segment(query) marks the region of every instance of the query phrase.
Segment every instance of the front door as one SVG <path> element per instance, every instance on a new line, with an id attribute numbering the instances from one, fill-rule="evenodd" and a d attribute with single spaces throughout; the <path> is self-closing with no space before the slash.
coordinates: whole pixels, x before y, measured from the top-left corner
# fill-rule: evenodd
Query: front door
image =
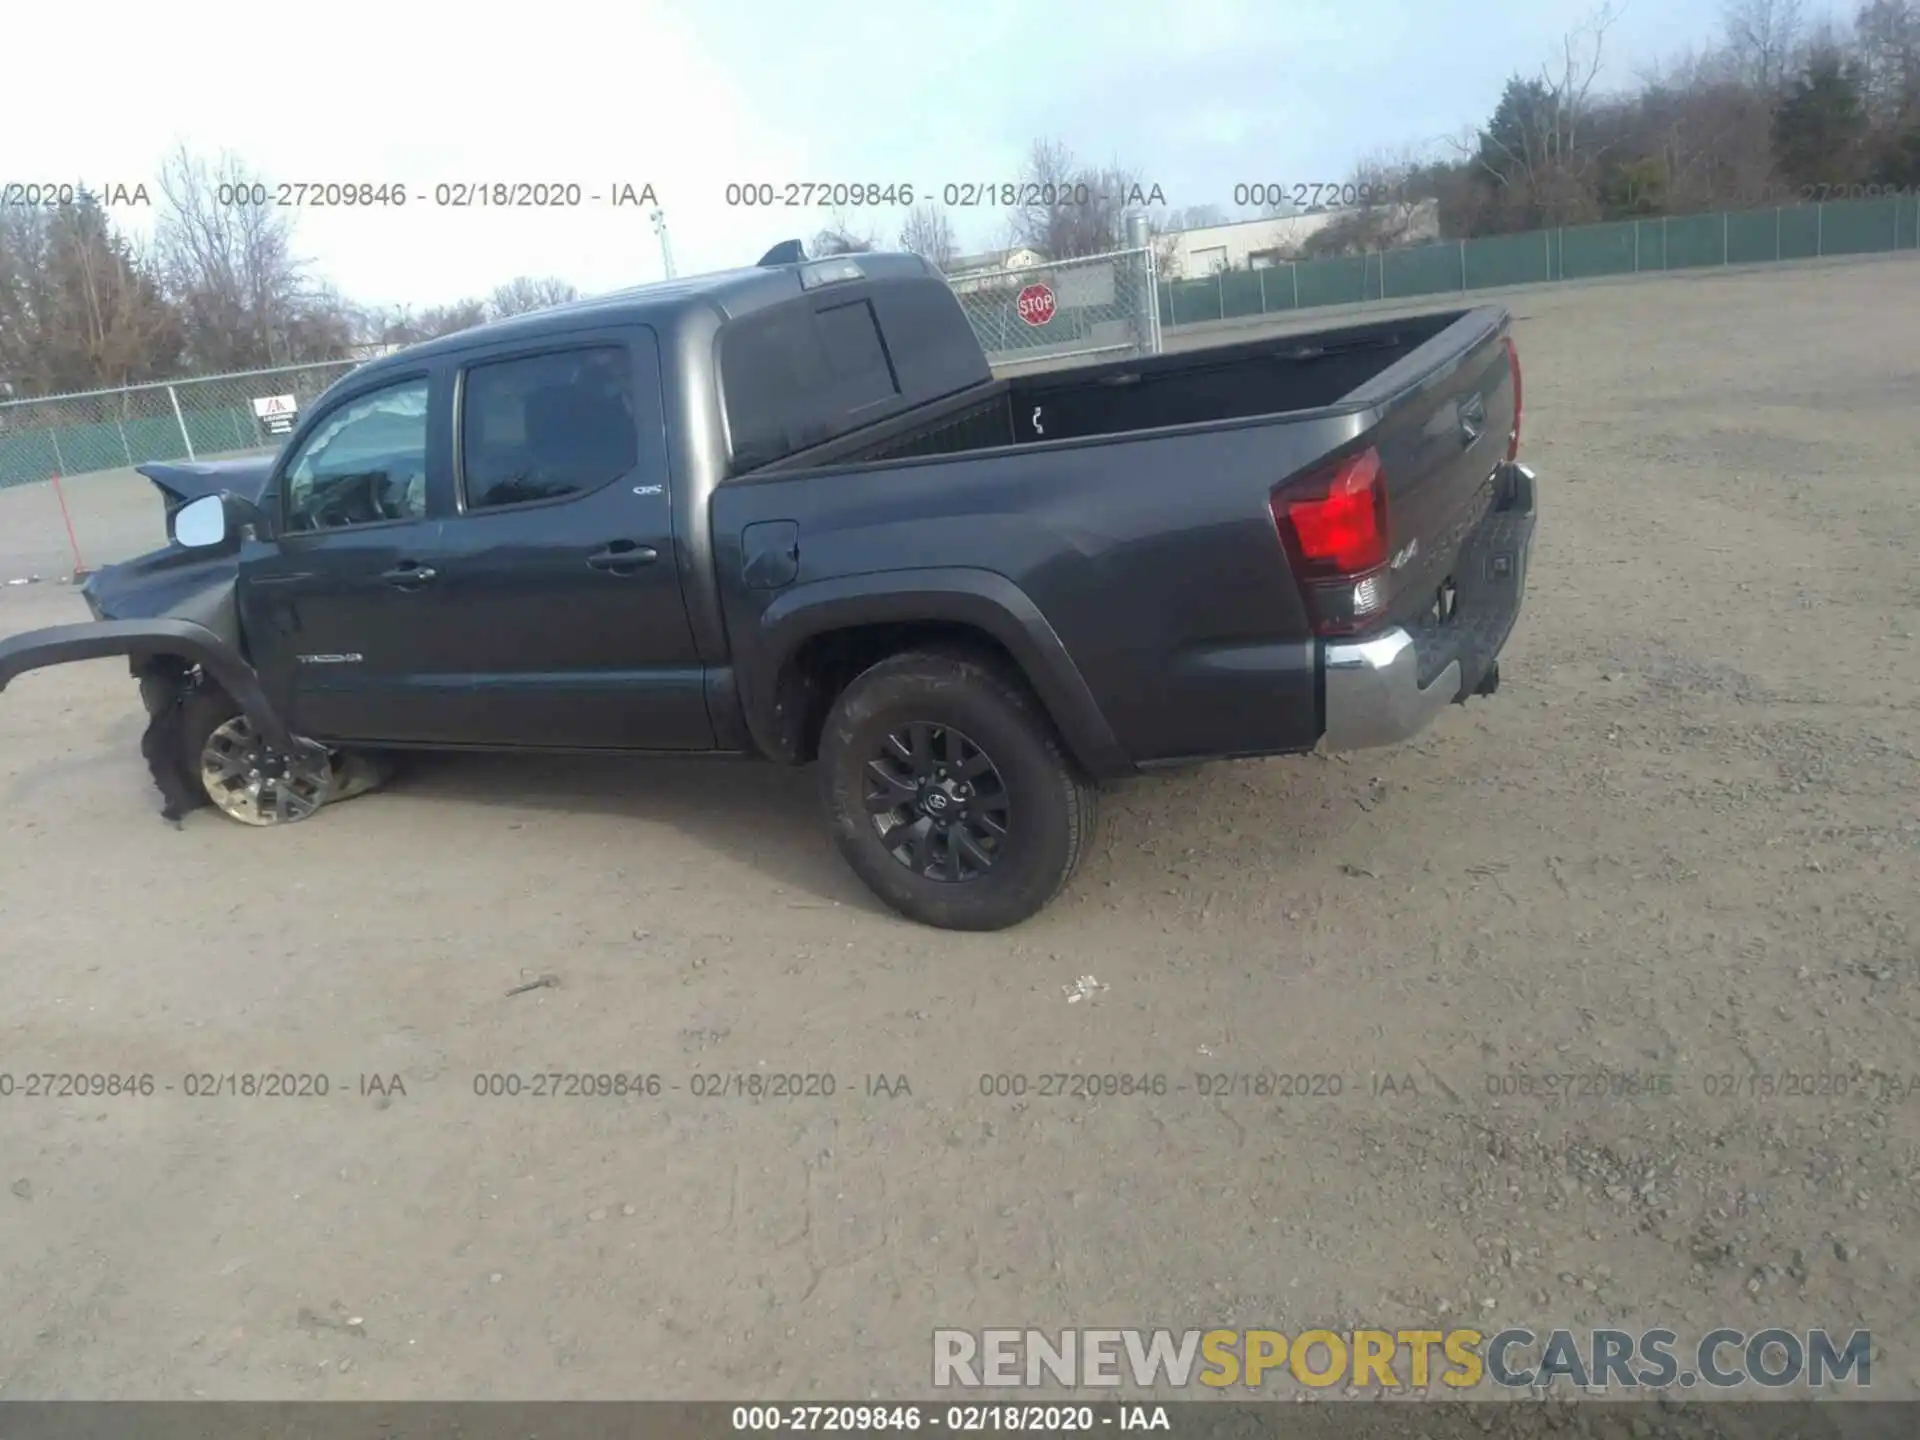
<path id="1" fill-rule="evenodd" d="M 433 642 L 423 597 L 433 577 L 432 558 L 444 523 L 429 517 L 429 437 L 434 410 L 445 411 L 445 390 L 423 370 L 345 397 L 318 418 L 277 472 L 278 534 L 271 543 L 248 543 L 241 555 L 240 597 L 247 643 L 270 697 L 286 706 L 290 725 L 299 733 L 324 741 L 402 742 L 428 739 L 430 707 L 414 682 L 429 662 Z"/>

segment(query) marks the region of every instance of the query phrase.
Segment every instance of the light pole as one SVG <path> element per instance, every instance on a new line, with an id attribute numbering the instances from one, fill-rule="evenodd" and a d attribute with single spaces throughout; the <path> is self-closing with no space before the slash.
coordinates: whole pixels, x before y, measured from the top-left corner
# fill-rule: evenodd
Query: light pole
<path id="1" fill-rule="evenodd" d="M 665 278 L 674 278 L 675 272 L 663 208 L 656 207 L 649 215 L 660 246 Z"/>

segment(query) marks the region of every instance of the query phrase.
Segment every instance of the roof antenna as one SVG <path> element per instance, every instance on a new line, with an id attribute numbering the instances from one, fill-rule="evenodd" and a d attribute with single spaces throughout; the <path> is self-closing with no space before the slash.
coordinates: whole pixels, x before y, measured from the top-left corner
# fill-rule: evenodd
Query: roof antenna
<path id="1" fill-rule="evenodd" d="M 807 259 L 802 243 L 796 239 L 781 242 L 771 249 L 757 262 L 759 267 L 774 267 L 802 262 Z"/>

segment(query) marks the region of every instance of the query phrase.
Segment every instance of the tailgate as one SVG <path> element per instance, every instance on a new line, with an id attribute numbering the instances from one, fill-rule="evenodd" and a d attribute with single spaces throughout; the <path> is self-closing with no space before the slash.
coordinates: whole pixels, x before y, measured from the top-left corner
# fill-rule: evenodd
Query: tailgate
<path id="1" fill-rule="evenodd" d="M 1379 624 L 1404 626 L 1418 642 L 1437 642 L 1442 633 L 1473 624 L 1471 600 L 1478 589 L 1468 550 L 1501 500 L 1502 467 L 1516 449 L 1522 397 L 1518 358 L 1511 339 L 1511 318 L 1503 308 L 1487 307 L 1472 311 L 1353 394 L 1349 400 L 1378 403 L 1382 409 L 1373 436 L 1387 497 L 1388 548 L 1387 593 L 1375 615 Z M 1457 646 L 1421 643 L 1421 683 L 1443 668 Z"/>

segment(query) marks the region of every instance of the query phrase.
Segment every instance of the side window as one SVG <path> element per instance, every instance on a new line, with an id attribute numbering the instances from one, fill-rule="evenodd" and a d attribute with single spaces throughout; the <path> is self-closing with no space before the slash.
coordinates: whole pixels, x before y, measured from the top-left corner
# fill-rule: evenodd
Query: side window
<path id="1" fill-rule="evenodd" d="M 624 346 L 606 346 L 553 352 L 478 365 L 467 370 L 462 388 L 461 467 L 466 509 L 472 511 L 585 494 L 631 472 L 639 462 L 630 358 Z"/>
<path id="2" fill-rule="evenodd" d="M 420 518 L 426 514 L 426 471 L 428 382 L 423 376 L 351 400 L 330 415 L 305 441 L 286 471 L 284 524 L 288 531 L 308 531 Z"/>

